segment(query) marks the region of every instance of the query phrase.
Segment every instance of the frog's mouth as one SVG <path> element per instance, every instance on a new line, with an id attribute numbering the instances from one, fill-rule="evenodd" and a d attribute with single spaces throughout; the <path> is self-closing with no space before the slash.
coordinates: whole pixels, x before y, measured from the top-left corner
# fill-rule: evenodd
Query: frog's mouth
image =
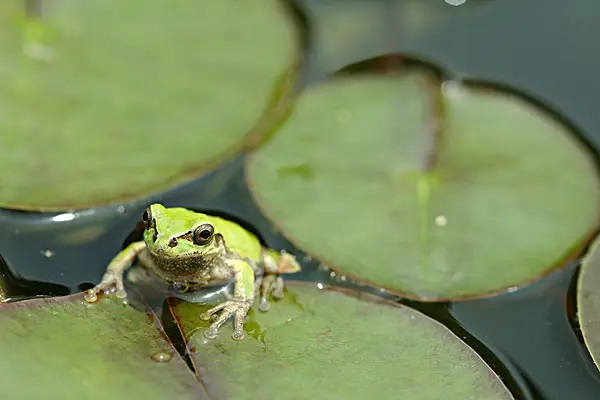
<path id="1" fill-rule="evenodd" d="M 166 281 L 176 292 L 181 293 L 197 292 L 202 291 L 208 293 L 212 293 L 216 291 L 216 289 L 221 289 L 230 282 L 216 282 L 218 283 L 210 282 L 192 282 L 170 281 Z"/>

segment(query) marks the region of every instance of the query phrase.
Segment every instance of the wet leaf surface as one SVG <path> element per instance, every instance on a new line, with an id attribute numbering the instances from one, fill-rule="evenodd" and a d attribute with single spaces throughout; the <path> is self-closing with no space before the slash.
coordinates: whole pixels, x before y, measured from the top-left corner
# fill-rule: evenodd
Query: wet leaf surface
<path id="1" fill-rule="evenodd" d="M 0 342 L 2 361 L 0 365 L 0 384 L 2 397 L 13 399 L 32 399 L 36 398 L 55 399 L 116 399 L 125 398 L 158 399 L 174 398 L 181 399 L 194 399 L 205 398 L 204 390 L 181 358 L 168 342 L 162 338 L 156 325 L 143 313 L 122 305 L 121 301 L 114 299 L 104 299 L 98 303 L 90 305 L 83 301 L 82 294 L 67 297 L 33 300 L 0 305 Z"/>
<path id="2" fill-rule="evenodd" d="M 231 337 L 231 325 L 222 326 L 218 339 L 206 341 L 202 331 L 209 325 L 198 317 L 205 308 L 197 304 L 179 303 L 173 308 L 194 351 L 192 357 L 201 377 L 209 377 L 205 385 L 211 389 L 210 379 L 218 379 L 222 396 L 238 399 L 277 398 L 313 399 L 317 398 L 340 399 L 387 398 L 410 399 L 512 399 L 511 395 L 496 376 L 475 352 L 442 325 L 412 309 L 376 299 L 371 296 L 348 291 L 320 290 L 313 286 L 292 284 L 282 301 L 272 304 L 269 313 L 252 312 L 245 328 L 248 334 L 243 341 L 234 341 Z"/>
<path id="3" fill-rule="evenodd" d="M 84 2 L 68 1 L 43 1 L 42 19 L 25 17 L 23 1 L 7 1 L 0 4 L 0 52 L 3 56 L 0 66 L 0 171 L 0 206 L 27 209 L 51 209 L 78 208 L 142 196 L 174 185 L 202 172 L 238 149 L 256 124 L 270 125 L 264 112 L 280 98 L 287 98 L 294 78 L 297 50 L 294 20 L 282 2 L 257 0 L 201 3 L 178 0 L 173 2 L 135 0 L 124 2 L 92 0 Z"/>
<path id="4" fill-rule="evenodd" d="M 577 296 L 578 318 L 585 343 L 590 354 L 596 366 L 600 369 L 600 249 L 599 240 L 596 240 L 590 247 L 589 251 L 583 259 L 578 279 Z"/>
<path id="5" fill-rule="evenodd" d="M 402 75 L 364 75 L 340 77 L 329 82 L 310 87 L 303 93 L 293 113 L 275 137 L 249 159 L 248 178 L 255 197 L 265 212 L 295 244 L 346 274 L 413 298 L 424 300 L 455 299 L 483 295 L 528 282 L 555 268 L 587 238 L 596 226 L 600 192 L 596 169 L 591 156 L 564 125 L 532 104 L 510 93 L 447 82 L 441 87 L 437 81 L 413 70 Z"/>

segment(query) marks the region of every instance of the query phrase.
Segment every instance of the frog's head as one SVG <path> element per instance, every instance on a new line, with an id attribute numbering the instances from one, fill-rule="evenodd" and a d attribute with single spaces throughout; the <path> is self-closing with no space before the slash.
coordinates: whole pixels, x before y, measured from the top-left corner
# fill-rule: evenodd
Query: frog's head
<path id="1" fill-rule="evenodd" d="M 169 282 L 201 280 L 203 273 L 209 270 L 220 258 L 222 251 L 219 233 L 215 231 L 214 218 L 182 208 L 167 208 L 160 204 L 153 204 L 145 210 L 142 219 L 145 227 L 144 236 L 144 241 L 157 269 L 157 273 Z"/>

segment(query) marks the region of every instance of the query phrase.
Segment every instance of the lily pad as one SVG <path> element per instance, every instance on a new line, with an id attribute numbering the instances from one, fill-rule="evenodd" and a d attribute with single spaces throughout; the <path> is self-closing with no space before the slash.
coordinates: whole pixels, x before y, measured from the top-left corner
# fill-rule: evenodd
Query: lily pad
<path id="1" fill-rule="evenodd" d="M 204 390 L 193 374 L 171 345 L 164 340 L 152 320 L 143 313 L 122 305 L 121 301 L 109 298 L 90 306 L 80 294 L 67 297 L 32 300 L 0 305 L 0 342 L 2 361 L 0 365 L 0 385 L 2 397 L 13 399 L 58 398 L 103 399 L 135 398 L 144 399 L 196 399 L 204 397 Z"/>
<path id="2" fill-rule="evenodd" d="M 577 295 L 578 316 L 581 329 L 586 346 L 597 368 L 600 370 L 600 265 L 600 240 L 597 239 L 591 246 L 589 251 L 582 261 L 580 273 L 578 278 Z"/>
<path id="3" fill-rule="evenodd" d="M 11 0 L 0 3 L 0 99 L 0 206 L 24 209 L 52 210 L 84 207 L 129 199 L 170 187 L 203 172 L 243 146 L 246 140 L 253 141 L 290 104 L 299 50 L 295 24 L 282 2 L 275 0 L 220 1 L 214 2 L 135 0 L 124 2 L 100 0 L 78 1 L 41 1 L 42 18 L 25 15 L 24 2 Z"/>
<path id="4" fill-rule="evenodd" d="M 248 179 L 259 205 L 290 240 L 340 272 L 412 298 L 429 301 L 480 296 L 529 282 L 553 269 L 581 245 L 598 224 L 600 187 L 594 160 L 566 126 L 540 108 L 514 94 L 477 85 L 447 81 L 443 84 L 419 68 L 402 73 L 382 75 L 367 73 L 341 76 L 305 90 L 293 112 L 276 136 L 249 158 Z"/>
<path id="5" fill-rule="evenodd" d="M 242 341 L 232 341 L 226 324 L 216 340 L 204 340 L 203 331 L 208 324 L 197 317 L 206 307 L 190 303 L 180 303 L 173 309 L 179 318 L 190 346 L 195 364 L 203 370 L 201 375 L 208 374 L 219 380 L 222 393 L 234 399 L 277 398 L 312 399 L 318 398 L 341 399 L 388 398 L 409 399 L 512 399 L 511 395 L 499 379 L 477 354 L 441 324 L 412 309 L 356 292 L 329 289 L 320 290 L 313 286 L 295 284 L 289 287 L 285 299 L 272 305 L 268 313 L 253 313 L 245 327 L 249 335 Z"/>

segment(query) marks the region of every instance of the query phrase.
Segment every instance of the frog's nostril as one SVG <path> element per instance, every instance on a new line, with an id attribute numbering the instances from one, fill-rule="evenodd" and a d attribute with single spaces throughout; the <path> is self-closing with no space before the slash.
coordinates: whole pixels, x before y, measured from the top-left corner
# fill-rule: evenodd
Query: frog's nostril
<path id="1" fill-rule="evenodd" d="M 171 238 L 168 243 L 169 248 L 170 247 L 174 247 L 177 246 L 177 239 L 175 238 Z"/>

